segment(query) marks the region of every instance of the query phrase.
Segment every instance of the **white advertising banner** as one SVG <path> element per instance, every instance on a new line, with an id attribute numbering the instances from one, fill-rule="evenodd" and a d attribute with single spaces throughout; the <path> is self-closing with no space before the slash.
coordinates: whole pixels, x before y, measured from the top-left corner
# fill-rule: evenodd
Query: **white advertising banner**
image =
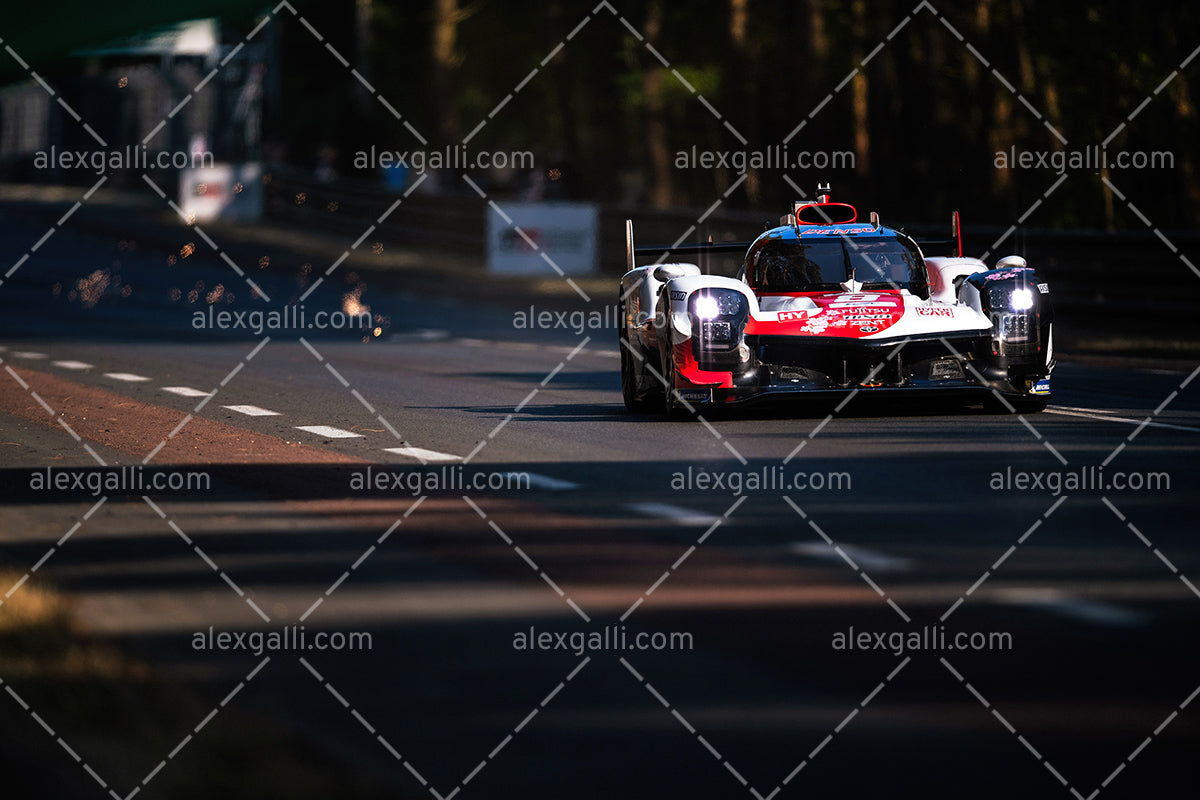
<path id="1" fill-rule="evenodd" d="M 511 222 L 506 221 L 492 206 L 487 209 L 487 262 L 489 271 L 500 274 L 523 275 L 556 274 L 554 264 L 566 275 L 591 275 L 596 269 L 598 258 L 598 208 L 591 204 L 556 202 L 552 203 L 505 203 L 500 206 Z"/>
<path id="2" fill-rule="evenodd" d="M 199 222 L 209 222 L 219 218 L 229 220 L 256 220 L 261 217 L 263 205 L 262 168 L 258 163 L 219 164 L 209 167 L 188 168 L 181 171 L 180 182 L 180 204 L 184 212 Z"/>

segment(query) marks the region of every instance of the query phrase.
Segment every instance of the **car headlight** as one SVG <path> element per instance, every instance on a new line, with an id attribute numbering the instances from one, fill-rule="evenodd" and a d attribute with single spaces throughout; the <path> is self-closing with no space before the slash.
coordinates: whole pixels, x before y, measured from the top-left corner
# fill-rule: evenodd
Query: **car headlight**
<path id="1" fill-rule="evenodd" d="M 720 312 L 717 299 L 710 295 L 702 295 L 696 298 L 695 305 L 695 313 L 698 318 L 702 320 L 711 320 L 718 316 Z"/>
<path id="2" fill-rule="evenodd" d="M 690 295 L 689 310 L 694 322 L 694 339 L 698 359 L 708 360 L 708 354 L 729 351 L 736 348 L 741 338 L 741 333 L 748 314 L 749 307 L 744 295 L 733 289 L 708 288 L 699 290 Z"/>
<path id="3" fill-rule="evenodd" d="M 1032 308 L 1034 304 L 1033 292 L 1027 288 L 1019 288 L 1013 290 L 1009 298 L 1010 308 L 1015 311 L 1024 311 Z"/>

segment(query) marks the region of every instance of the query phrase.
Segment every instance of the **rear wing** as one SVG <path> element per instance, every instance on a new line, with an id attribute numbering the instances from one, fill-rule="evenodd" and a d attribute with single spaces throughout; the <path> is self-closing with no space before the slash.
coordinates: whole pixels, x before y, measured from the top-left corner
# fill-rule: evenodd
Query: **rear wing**
<path id="1" fill-rule="evenodd" d="M 744 254 L 754 242 L 714 242 L 664 245 L 653 245 L 635 246 L 632 220 L 626 219 L 626 254 L 627 270 L 635 269 L 637 256 L 663 256 L 675 254 L 694 254 L 735 253 Z"/>
<path id="2" fill-rule="evenodd" d="M 952 227 L 951 238 L 945 239 L 912 237 L 923 250 L 927 248 L 945 248 L 949 251 L 948 255 L 962 257 L 961 231 L 959 215 L 958 211 L 953 211 L 952 216 Z"/>

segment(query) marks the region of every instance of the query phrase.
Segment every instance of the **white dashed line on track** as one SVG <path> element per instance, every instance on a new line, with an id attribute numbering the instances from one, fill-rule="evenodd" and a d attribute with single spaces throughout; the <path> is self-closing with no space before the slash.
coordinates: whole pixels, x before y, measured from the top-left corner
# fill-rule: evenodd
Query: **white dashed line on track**
<path id="1" fill-rule="evenodd" d="M 913 563 L 910 559 L 847 544 L 839 544 L 842 551 L 865 570 L 876 572 L 898 571 L 910 569 Z M 844 564 L 844 557 L 824 542 L 794 542 L 788 546 L 789 552 L 802 556 Z"/>
<path id="2" fill-rule="evenodd" d="M 171 386 L 169 387 L 162 387 L 162 391 L 186 397 L 199 397 L 210 396 L 213 392 L 208 392 L 185 386 Z"/>
<path id="3" fill-rule="evenodd" d="M 1044 612 L 1075 619 L 1106 627 L 1138 627 L 1146 624 L 1149 618 L 1144 613 L 1105 602 L 1072 596 L 1055 589 L 1033 588 L 1000 589 L 994 593 L 996 600 L 1001 603 L 1034 608 Z"/>
<path id="4" fill-rule="evenodd" d="M 440 452 L 417 447 L 407 446 L 405 447 L 385 448 L 384 452 L 415 458 L 423 462 L 439 462 L 460 461 L 463 457 L 455 455 Z"/>
<path id="5" fill-rule="evenodd" d="M 568 491 L 580 488 L 580 484 L 536 473 L 520 472 L 510 472 L 505 475 L 506 479 L 514 480 L 527 479 L 529 488 L 548 491 Z"/>
<path id="6" fill-rule="evenodd" d="M 112 373 L 104 373 L 105 377 L 124 382 L 141 382 L 150 381 L 149 377 L 139 375 L 131 373 L 117 372 Z"/>
<path id="7" fill-rule="evenodd" d="M 664 519 L 681 526 L 708 526 L 721 518 L 719 517 L 664 503 L 647 502 L 628 504 L 625 507 L 638 513 Z"/>
<path id="8" fill-rule="evenodd" d="M 14 358 L 34 360 L 47 358 L 47 355 L 42 353 L 27 351 L 14 351 L 10 353 L 10 357 Z"/>
<path id="9" fill-rule="evenodd" d="M 1110 412 L 1093 412 L 1081 410 L 1068 410 L 1061 408 L 1049 408 L 1041 413 L 1087 418 L 1101 421 L 1116 422 L 1140 426 L 1154 427 L 1191 432 L 1200 432 L 1200 427 L 1193 427 L 1177 425 L 1149 420 L 1112 416 Z"/>
<path id="10" fill-rule="evenodd" d="M 74 360 L 61 360 L 51 362 L 53 366 L 56 366 L 64 369 L 73 370 L 83 370 L 93 368 L 93 365 L 88 363 Z"/>
<path id="11" fill-rule="evenodd" d="M 361 434 L 329 426 L 315 425 L 317 426 L 296 426 L 296 429 L 311 433 L 326 438 L 360 438 L 364 435 Z"/>
<path id="12" fill-rule="evenodd" d="M 224 405 L 223 408 L 249 416 L 278 416 L 280 413 L 252 405 Z M 328 429 L 332 431 L 337 429 Z M 359 434 L 350 434 L 356 436 Z"/>

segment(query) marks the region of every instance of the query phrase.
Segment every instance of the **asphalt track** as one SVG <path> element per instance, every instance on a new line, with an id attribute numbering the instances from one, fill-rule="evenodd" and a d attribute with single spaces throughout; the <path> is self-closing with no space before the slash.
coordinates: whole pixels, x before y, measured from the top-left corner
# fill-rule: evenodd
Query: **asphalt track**
<path id="1" fill-rule="evenodd" d="M 234 702 L 275 717 L 408 797 L 806 797 L 1193 797 L 1200 788 L 1197 645 L 1200 551 L 1194 536 L 1200 409 L 1195 370 L 1063 361 L 1055 375 L 1055 400 L 1047 412 L 1022 418 L 961 408 L 799 407 L 675 422 L 626 414 L 620 403 L 615 330 L 513 325 L 528 303 L 483 305 L 414 291 L 370 287 L 361 299 L 390 319 L 380 338 L 328 331 L 195 330 L 192 315 L 218 282 L 237 295 L 228 310 L 268 307 L 211 252 L 165 267 L 164 255 L 62 230 L 31 251 L 41 232 L 12 216 L 0 224 L 6 264 L 33 253 L 0 287 L 1 550 L 6 568 L 47 578 L 77 599 L 84 623 L 219 699 L 246 680 Z M 371 652 L 204 652 L 192 647 L 195 631 L 263 631 L 303 623 L 307 631 L 370 631 Z M 605 630 L 690 633 L 691 650 L 517 650 L 520 635 Z M 212 483 L 203 491 L 89 490 L 84 483 L 103 467 L 143 465 L 148 469 L 207 471 Z M 893 634 L 929 631 L 1009 633 L 1010 646 L 999 650 L 897 649 Z M 1170 484 L 1140 491 L 1101 484 L 1054 491 L 1048 484 L 1069 473 L 1094 477 L 1102 464 L 1106 481 L 1118 472 L 1166 474 Z M 43 741 L 45 761 L 78 770 L 27 709 L 8 702 L 0 717 Z M 251 276 L 274 303 L 304 293 L 312 282 L 268 268 Z M 67 298 L 68 289 L 100 267 L 110 269 L 108 287 L 90 307 Z M 154 772 L 190 730 L 162 731 L 162 751 L 124 754 L 144 764 L 151 797 Z M 313 311 L 339 309 L 349 284 L 332 278 L 303 301 Z M 64 491 L 37 490 L 31 477 L 48 466 L 83 476 Z M 66 708 L 33 709 L 69 742 L 72 720 Z M 382 488 L 357 489 L 367 468 L 386 474 Z M 101 775 L 107 753 L 79 753 Z M 865 632 L 867 647 L 837 647 Z M 524 474 L 529 484 L 485 485 Z M 1016 489 L 1016 472 L 1040 484 Z"/>

